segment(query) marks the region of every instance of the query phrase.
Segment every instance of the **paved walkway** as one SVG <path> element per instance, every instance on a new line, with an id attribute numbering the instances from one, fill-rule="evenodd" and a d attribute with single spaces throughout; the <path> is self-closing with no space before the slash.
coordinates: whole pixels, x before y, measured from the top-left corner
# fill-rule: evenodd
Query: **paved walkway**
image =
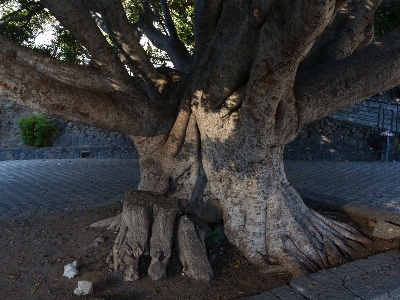
<path id="1" fill-rule="evenodd" d="M 129 159 L 79 159 L 61 160 L 25 160 L 0 162 L 0 220 L 19 216 L 75 209 L 84 209 L 104 206 L 123 200 L 124 193 L 137 187 L 139 180 L 140 174 L 138 161 Z M 332 209 L 337 209 L 360 214 L 372 219 L 400 223 L 400 162 L 387 163 L 377 162 L 327 162 L 285 161 L 285 168 L 289 180 L 306 202 Z"/>
<path id="2" fill-rule="evenodd" d="M 288 179 L 294 187 L 301 195 L 305 202 L 316 204 L 326 208 L 342 210 L 363 215 L 371 219 L 379 221 L 390 221 L 400 224 L 400 162 L 392 162 L 388 163 L 380 162 L 329 162 L 285 161 L 285 167 Z"/>
<path id="3" fill-rule="evenodd" d="M 122 201 L 126 192 L 137 187 L 140 175 L 138 161 L 125 159 L 74 159 L 70 160 L 62 159 L 56 160 L 29 160 L 7 161 L 0 162 L 0 220 L 37 214 L 56 212 L 67 210 L 95 208 L 102 207 Z"/>
<path id="4" fill-rule="evenodd" d="M 338 267 L 320 271 L 307 276 L 304 276 L 291 280 L 290 285 L 285 285 L 250 298 L 250 300 L 300 300 L 304 299 L 321 300 L 387 300 L 400 300 L 400 254 L 398 250 L 392 250 L 385 253 L 381 253 L 370 257 L 342 265 Z"/>
<path id="5" fill-rule="evenodd" d="M 0 220 L 22 216 L 67 210 L 86 209 L 115 204 L 123 200 L 124 193 L 137 187 L 140 175 L 138 160 L 116 159 L 75 159 L 73 160 L 43 160 L 9 161 L 0 162 Z M 307 202 L 330 208 L 356 212 L 376 220 L 385 220 L 400 224 L 400 163 L 340 162 L 318 162 L 286 161 L 285 166 L 289 180 Z M 311 275 L 293 279 L 289 285 L 280 287 L 252 298 L 253 300 L 266 299 L 383 299 L 400 300 L 400 255 L 398 249 L 362 260 L 358 260 L 332 269 L 320 271 Z"/>

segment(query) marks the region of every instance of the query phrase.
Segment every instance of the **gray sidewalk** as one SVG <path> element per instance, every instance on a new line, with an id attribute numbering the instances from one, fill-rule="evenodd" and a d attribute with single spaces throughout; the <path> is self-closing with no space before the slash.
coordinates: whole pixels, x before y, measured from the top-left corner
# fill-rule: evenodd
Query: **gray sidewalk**
<path id="1" fill-rule="evenodd" d="M 62 159 L 58 160 L 25 160 L 0 162 L 0 219 L 42 213 L 61 211 L 68 209 L 84 209 L 104 206 L 122 200 L 125 192 L 136 188 L 140 178 L 140 174 L 138 160 L 132 159 Z M 395 222 L 400 223 L 400 163 L 396 162 L 389 163 L 375 162 L 329 162 L 285 161 L 285 167 L 288 179 L 306 202 L 332 209 L 337 209 L 362 214 L 371 219 Z"/>
<path id="2" fill-rule="evenodd" d="M 399 250 L 392 250 L 387 252 L 368 257 L 367 259 L 360 259 L 350 263 L 344 264 L 336 268 L 332 268 L 327 270 L 322 270 L 312 274 L 293 279 L 289 285 L 285 285 L 250 298 L 250 300 L 300 300 L 304 299 L 319 300 L 400 300 L 400 255 Z"/>
<path id="3" fill-rule="evenodd" d="M 68 210 L 88 209 L 115 204 L 123 200 L 124 193 L 137 187 L 140 175 L 138 160 L 116 159 L 74 159 L 72 160 L 44 160 L 10 161 L 0 162 L 0 220 L 23 216 Z M 377 220 L 387 220 L 399 224 L 400 208 L 400 163 L 360 162 L 320 162 L 286 161 L 285 166 L 289 180 L 307 202 L 330 208 L 352 211 Z M 386 299 L 400 300 L 400 255 L 398 250 L 393 250 L 387 253 L 383 253 L 334 268 L 291 280 L 290 284 L 259 295 L 251 299 L 279 299 L 283 300 L 298 299 Z"/>
<path id="4" fill-rule="evenodd" d="M 378 221 L 390 221 L 400 224 L 400 162 L 394 162 L 387 163 L 381 162 L 349 162 L 343 161 L 333 162 L 315 161 L 311 162 L 303 161 L 285 161 L 285 168 L 288 180 L 299 193 L 305 202 L 315 204 L 325 208 L 341 210 L 362 215 L 370 219 Z"/>
<path id="5" fill-rule="evenodd" d="M 7 161 L 0 162 L 0 220 L 10 218 L 70 210 L 77 210 L 102 207 L 106 205 L 115 204 L 119 201 L 123 201 L 124 195 L 127 191 L 137 188 L 140 177 L 139 165 L 138 160 L 118 159 L 57 159 L 53 160 L 29 160 Z"/>

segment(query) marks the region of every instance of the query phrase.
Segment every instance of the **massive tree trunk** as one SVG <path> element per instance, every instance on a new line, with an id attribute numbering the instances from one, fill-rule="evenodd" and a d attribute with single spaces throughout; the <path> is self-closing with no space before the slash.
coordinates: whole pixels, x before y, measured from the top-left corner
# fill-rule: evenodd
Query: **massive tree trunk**
<path id="1" fill-rule="evenodd" d="M 261 1 L 222 0 L 213 2 L 197 0 L 194 26 L 196 45 L 192 57 L 183 49 L 173 26 L 166 1 L 161 1 L 169 36 L 161 35 L 150 20 L 136 24 L 168 53 L 178 70 L 153 67 L 139 43 L 118 0 L 75 1 L 67 5 L 58 2 L 43 0 L 42 2 L 92 55 L 92 62 L 86 67 L 66 64 L 16 44 L 0 36 L 0 95 L 47 114 L 126 133 L 131 136 L 138 150 L 142 176 L 138 189 L 178 200 L 180 214 L 196 215 L 207 222 L 216 221 L 222 216 L 228 240 L 238 247 L 250 261 L 262 267 L 265 272 L 286 271 L 297 275 L 337 265 L 345 261 L 352 250 L 357 249 L 367 240 L 350 227 L 325 218 L 307 208 L 286 179 L 282 156 L 284 146 L 294 139 L 303 125 L 363 99 L 384 89 L 400 84 L 400 27 L 371 45 L 373 14 L 381 0 L 295 1 L 291 0 Z M 170 236 L 175 209 L 156 202 L 148 205 L 130 199 L 124 207 L 122 228 L 114 248 L 114 267 L 125 269 L 128 280 L 136 279 L 137 257 L 146 252 L 149 232 L 165 229 L 159 223 L 165 218 Z M 157 278 L 163 277 L 170 244 L 163 239 L 160 232 L 153 232 L 155 249 L 149 249 L 154 260 L 151 273 Z M 115 50 L 104 37 L 91 15 L 101 16 Z M 182 217 L 187 232 L 196 232 L 201 244 L 201 230 Z M 197 275 L 199 268 L 190 266 L 192 277 L 209 278 L 209 268 L 203 263 L 205 275 Z M 143 1 L 143 17 L 155 18 L 147 0 Z"/>
<path id="2" fill-rule="evenodd" d="M 285 176 L 282 154 L 283 146 L 264 148 L 265 157 L 255 161 L 251 158 L 253 153 L 243 153 L 243 155 L 222 156 L 213 159 L 219 162 L 206 162 L 206 173 L 210 181 L 210 188 L 214 195 L 220 200 L 223 211 L 224 229 L 229 241 L 238 247 L 252 263 L 263 266 L 265 271 L 274 272 L 289 272 L 296 275 L 312 272 L 322 268 L 328 268 L 342 263 L 348 259 L 348 255 L 353 250 L 359 248 L 366 239 L 362 237 L 354 230 L 345 225 L 325 218 L 306 207 L 298 194 L 290 185 Z"/>

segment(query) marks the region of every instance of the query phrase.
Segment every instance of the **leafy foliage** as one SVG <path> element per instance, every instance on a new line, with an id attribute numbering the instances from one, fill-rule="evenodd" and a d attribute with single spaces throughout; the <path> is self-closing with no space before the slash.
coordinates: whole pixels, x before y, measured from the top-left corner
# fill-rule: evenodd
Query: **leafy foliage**
<path id="1" fill-rule="evenodd" d="M 194 0 L 169 0 L 168 2 L 171 13 L 171 16 L 175 26 L 179 38 L 185 45 L 190 53 L 194 49 L 195 41 L 193 28 L 194 12 Z M 145 39 L 142 43 L 147 54 L 154 65 L 159 66 L 167 65 L 170 60 L 167 54 L 163 51 L 157 48 L 157 45 L 154 45 L 149 41 Z M 129 20 L 133 24 L 139 22 L 143 16 L 142 8 L 139 0 L 126 0 L 122 2 Z M 152 2 L 155 21 L 153 25 L 166 35 L 169 35 L 164 25 L 164 17 L 162 14 L 162 9 L 160 3 L 158 2 Z M 141 34 L 138 31 L 139 39 Z"/>
<path id="2" fill-rule="evenodd" d="M 53 55 L 60 59 L 65 61 L 83 64 L 85 60 L 89 60 L 90 56 L 88 52 L 71 34 L 68 30 L 59 29 L 60 32 L 55 40 L 52 41 L 52 45 Z"/>
<path id="3" fill-rule="evenodd" d="M 193 19 L 194 21 L 194 0 L 185 0 L 177 1 L 175 0 L 170 2 L 170 8 L 172 13 L 172 17 L 174 21 L 176 27 L 177 33 L 179 37 L 187 47 L 190 51 L 194 48 L 195 40 L 193 28 L 194 26 Z"/>
<path id="4" fill-rule="evenodd" d="M 0 34 L 4 35 L 10 39 L 27 46 L 37 51 L 48 54 L 61 60 L 82 64 L 89 58 L 89 54 L 85 48 L 81 46 L 79 42 L 66 30 L 62 28 L 58 21 L 37 1 L 31 0 L 0 0 Z M 38 43 L 37 39 L 40 35 L 45 36 L 46 42 L 42 41 Z"/>
<path id="5" fill-rule="evenodd" d="M 90 55 L 86 49 L 66 30 L 57 21 L 44 7 L 38 0 L 0 0 L 0 33 L 17 42 L 28 46 L 36 50 L 47 54 L 62 60 L 76 63 L 83 64 L 90 59 Z M 191 53 L 195 43 L 193 28 L 194 12 L 194 0 L 167 0 L 178 36 L 186 46 Z M 400 25 L 400 0 L 384 0 L 378 9 L 375 15 L 375 27 L 376 37 L 380 37 L 394 28 Z M 133 25 L 140 21 L 144 16 L 142 5 L 140 0 L 122 0 L 128 19 Z M 166 53 L 158 49 L 157 46 L 145 39 L 142 43 L 152 62 L 157 66 L 168 64 L 169 58 Z M 164 24 L 165 19 L 162 13 L 162 9 L 159 1 L 150 1 L 154 17 L 153 25 L 164 34 L 168 34 Z M 44 33 L 48 35 L 48 42 L 39 44 L 35 40 L 38 36 Z M 142 33 L 138 32 L 139 39 Z"/>
<path id="6" fill-rule="evenodd" d="M 10 0 L 2 0 L 0 3 L 0 33 L 15 41 L 25 45 L 32 46 L 36 37 L 39 33 L 43 32 L 47 24 L 53 20 L 53 18 L 38 1 L 28 0 L 22 0 L 18 1 Z"/>
<path id="7" fill-rule="evenodd" d="M 375 37 L 379 37 L 387 33 L 396 27 L 400 25 L 400 0 L 384 0 L 377 10 L 375 14 Z"/>
<path id="8" fill-rule="evenodd" d="M 45 115 L 41 114 L 32 114 L 20 119 L 18 122 L 18 126 L 21 132 L 22 137 L 22 141 L 27 145 L 32 146 L 39 147 L 48 146 L 48 139 L 53 132 L 57 130 L 57 127 L 51 122 L 48 119 Z"/>

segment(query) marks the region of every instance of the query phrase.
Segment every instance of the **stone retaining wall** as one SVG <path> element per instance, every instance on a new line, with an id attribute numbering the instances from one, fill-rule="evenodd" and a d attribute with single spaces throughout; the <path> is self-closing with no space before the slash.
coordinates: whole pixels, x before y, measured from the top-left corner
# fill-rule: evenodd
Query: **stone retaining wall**
<path id="1" fill-rule="evenodd" d="M 382 132 L 378 128 L 360 125 L 355 123 L 334 119 L 330 117 L 325 117 L 320 120 L 311 123 L 303 127 L 296 140 L 290 143 L 285 147 L 284 158 L 289 160 L 344 161 L 375 161 L 382 159 L 382 152 L 380 148 L 381 138 L 380 133 Z M 393 150 L 389 152 L 389 161 L 400 159 L 400 150 L 398 137 L 393 137 Z"/>
<path id="2" fill-rule="evenodd" d="M 66 148 L 58 147 L 45 147 L 43 148 L 0 148 L 0 161 L 9 160 L 17 160 L 40 159 L 62 159 L 85 158 L 117 158 L 136 159 L 138 158 L 138 154 L 135 148 L 107 147 L 70 147 Z"/>
<path id="3" fill-rule="evenodd" d="M 28 147 L 22 143 L 17 123 L 19 119 L 32 113 L 31 111 L 0 97 L 0 161 L 6 160 L 49 159 L 67 159 L 87 157 L 94 158 L 138 158 L 137 152 L 130 138 L 120 133 L 74 123 L 59 119 L 53 119 L 58 131 L 55 133 L 50 142 L 51 147 L 40 148 Z"/>
<path id="4" fill-rule="evenodd" d="M 0 160 L 64 158 L 68 159 L 85 157 L 98 158 L 137 158 L 138 154 L 130 138 L 122 134 L 101 129 L 78 124 L 59 119 L 54 119 L 59 131 L 53 138 L 50 148 L 32 148 L 22 144 L 19 131 L 16 124 L 18 119 L 32 112 L 17 105 L 9 105 L 8 101 L 0 99 Z M 356 116 L 362 116 L 364 124 L 377 124 L 377 113 L 371 110 L 376 103 L 368 104 L 362 103 L 358 105 L 336 113 L 335 118 L 327 117 L 303 127 L 296 140 L 285 146 L 284 159 L 295 160 L 319 160 L 376 161 L 382 158 L 380 147 L 380 129 L 348 121 L 352 119 L 356 120 Z M 400 149 L 397 137 L 393 140 L 393 150 L 389 154 L 389 161 L 400 159 Z M 351 115 L 349 115 L 349 110 L 354 110 Z M 341 117 L 345 120 L 336 119 Z"/>

